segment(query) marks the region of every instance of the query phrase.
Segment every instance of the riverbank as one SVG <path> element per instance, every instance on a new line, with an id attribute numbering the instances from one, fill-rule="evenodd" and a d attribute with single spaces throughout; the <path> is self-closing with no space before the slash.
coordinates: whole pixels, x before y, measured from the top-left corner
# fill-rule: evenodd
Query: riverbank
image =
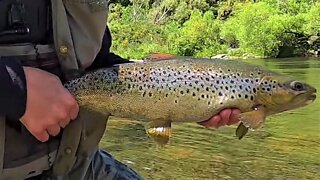
<path id="1" fill-rule="evenodd" d="M 201 0 L 196 2 L 192 1 L 148 1 L 118 1 L 110 6 L 110 13 L 108 21 L 113 37 L 113 42 L 112 51 L 127 59 L 141 59 L 151 53 L 158 52 L 164 52 L 181 56 L 205 57 L 208 58 L 218 54 L 227 54 L 231 59 L 240 57 L 245 58 L 250 58 L 272 57 L 281 58 L 285 57 L 319 55 L 320 47 L 320 2 L 305 0 L 298 1 L 292 0 L 285 1 L 271 0 L 242 1 L 238 0 L 209 1 Z"/>

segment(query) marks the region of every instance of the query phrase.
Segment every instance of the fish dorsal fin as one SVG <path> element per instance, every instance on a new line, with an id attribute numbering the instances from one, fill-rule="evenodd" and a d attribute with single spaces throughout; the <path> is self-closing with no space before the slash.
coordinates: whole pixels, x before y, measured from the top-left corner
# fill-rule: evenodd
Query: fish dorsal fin
<path id="1" fill-rule="evenodd" d="M 266 110 L 264 106 L 260 106 L 251 111 L 239 114 L 239 119 L 241 122 L 238 127 L 236 131 L 236 136 L 240 139 L 245 136 L 245 135 L 248 131 L 248 128 L 255 129 L 262 127 L 265 121 L 266 115 Z"/>
<path id="2" fill-rule="evenodd" d="M 154 53 L 150 54 L 143 60 L 148 62 L 157 61 L 168 60 L 177 58 L 178 57 L 172 54 L 166 53 Z"/>
<path id="3" fill-rule="evenodd" d="M 171 131 L 172 133 L 171 126 L 171 121 L 153 121 L 149 123 L 148 124 L 146 128 L 146 133 L 154 140 L 160 145 L 162 146 L 167 144 L 171 136 Z"/>

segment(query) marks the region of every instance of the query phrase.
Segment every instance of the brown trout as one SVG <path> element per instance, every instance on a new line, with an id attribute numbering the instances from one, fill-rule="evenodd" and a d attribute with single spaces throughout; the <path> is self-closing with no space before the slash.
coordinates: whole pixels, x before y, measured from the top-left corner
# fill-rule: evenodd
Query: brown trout
<path id="1" fill-rule="evenodd" d="M 258 129 L 263 125 L 266 116 L 302 107 L 311 103 L 316 99 L 316 89 L 308 84 L 300 82 L 283 75 L 267 70 L 255 65 L 236 61 L 205 59 L 187 58 L 183 59 L 174 59 L 151 62 L 122 64 L 90 72 L 79 78 L 66 83 L 65 87 L 76 97 L 80 105 L 101 112 L 115 116 L 148 121 L 147 134 L 154 138 L 157 142 L 166 143 L 171 135 L 171 122 L 198 122 L 206 120 L 215 115 L 225 108 L 239 108 L 242 113 L 239 118 L 241 122 L 236 131 L 236 136 L 240 139 L 247 133 L 248 129 Z"/>

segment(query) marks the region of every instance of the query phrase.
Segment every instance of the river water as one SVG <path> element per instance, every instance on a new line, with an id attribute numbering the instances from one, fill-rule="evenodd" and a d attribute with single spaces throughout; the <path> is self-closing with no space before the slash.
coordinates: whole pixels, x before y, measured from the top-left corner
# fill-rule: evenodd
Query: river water
<path id="1" fill-rule="evenodd" d="M 292 111 L 269 117 L 265 125 L 261 130 L 249 132 L 241 141 L 234 137 L 236 126 L 229 126 L 216 129 L 208 129 L 194 123 L 178 124 L 173 124 L 173 136 L 168 146 L 164 147 L 157 146 L 145 133 L 143 123 L 126 119 L 122 119 L 111 117 L 108 123 L 107 130 L 101 142 L 100 146 L 105 149 L 121 161 L 134 169 L 142 176 L 146 179 L 180 179 L 182 180 L 193 179 L 275 179 L 279 180 L 286 179 L 320 179 L 320 81 L 320 59 L 303 59 L 296 58 L 292 59 L 279 59 L 245 60 L 247 62 L 258 64 L 272 70 L 295 77 L 298 80 L 304 81 L 314 86 L 318 89 L 317 95 L 318 99 L 309 106 Z"/>

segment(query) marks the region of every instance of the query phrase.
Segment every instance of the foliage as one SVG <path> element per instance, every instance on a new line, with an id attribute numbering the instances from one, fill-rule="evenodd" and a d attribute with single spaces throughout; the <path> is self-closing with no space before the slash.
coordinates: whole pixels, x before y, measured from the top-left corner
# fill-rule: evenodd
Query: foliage
<path id="1" fill-rule="evenodd" d="M 320 33 L 320 3 L 315 0 L 204 0 L 121 0 L 112 2 L 108 21 L 113 35 L 113 51 L 127 58 L 140 59 L 151 53 L 160 52 L 186 56 L 209 57 L 219 53 L 227 53 L 231 55 L 241 56 L 246 55 L 273 57 L 279 57 L 288 52 L 290 53 L 283 56 L 305 55 L 312 48 L 318 48 L 308 44 L 310 37 L 318 37 Z"/>

